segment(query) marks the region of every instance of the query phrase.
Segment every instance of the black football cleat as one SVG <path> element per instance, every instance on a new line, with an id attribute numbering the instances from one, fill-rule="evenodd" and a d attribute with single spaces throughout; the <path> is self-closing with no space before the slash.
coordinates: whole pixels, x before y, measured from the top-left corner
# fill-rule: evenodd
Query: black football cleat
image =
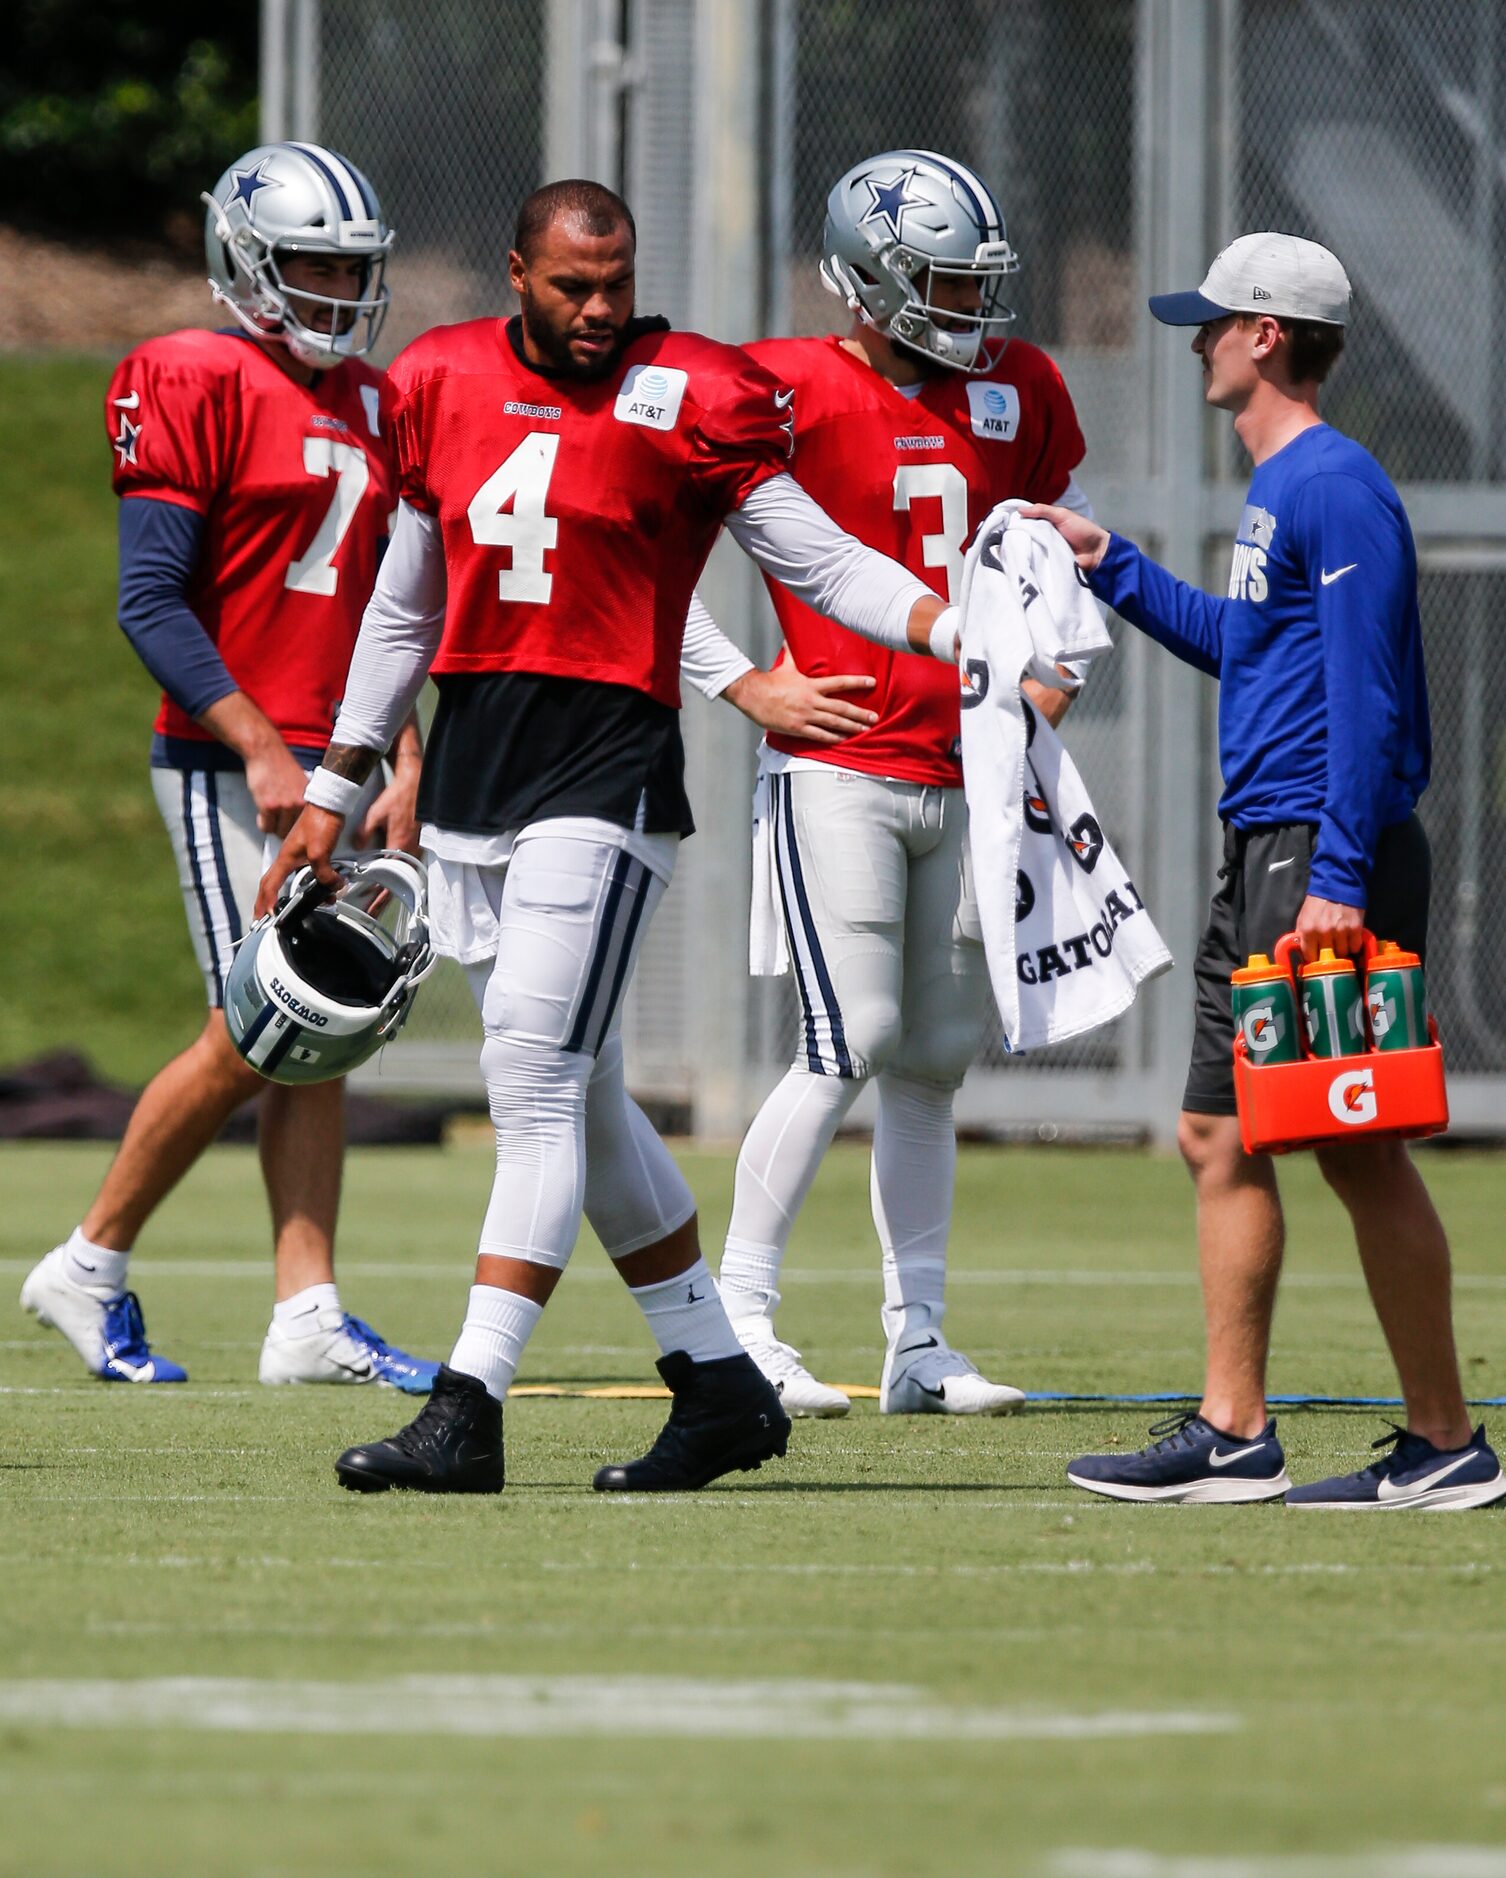
<path id="1" fill-rule="evenodd" d="M 598 1492 L 665 1492 L 697 1490 L 730 1471 L 755 1471 L 765 1459 L 785 1454 L 791 1425 L 776 1391 L 747 1354 L 697 1363 L 680 1351 L 663 1357 L 656 1366 L 674 1396 L 669 1418 L 648 1453 L 636 1461 L 600 1468 L 592 1483 Z"/>
<path id="2" fill-rule="evenodd" d="M 340 1484 L 351 1491 L 373 1493 L 396 1488 L 432 1493 L 500 1493 L 504 1488 L 503 1405 L 489 1394 L 480 1380 L 440 1364 L 429 1395 L 415 1419 L 391 1438 L 346 1450 L 335 1463 Z"/>

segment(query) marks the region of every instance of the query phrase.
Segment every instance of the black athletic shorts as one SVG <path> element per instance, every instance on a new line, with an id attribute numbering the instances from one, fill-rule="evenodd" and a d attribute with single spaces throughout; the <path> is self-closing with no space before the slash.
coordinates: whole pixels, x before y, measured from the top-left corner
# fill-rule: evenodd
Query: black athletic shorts
<path id="1" fill-rule="evenodd" d="M 1277 940 L 1292 929 L 1304 899 L 1317 831 L 1315 824 L 1292 823 L 1241 830 L 1224 824 L 1224 860 L 1194 963 L 1196 1023 L 1182 1108 L 1196 1113 L 1233 1116 L 1236 1112 L 1232 1067 L 1233 1027 L 1231 973 L 1255 953 L 1272 954 Z M 1425 958 L 1431 878 L 1431 847 L 1416 814 L 1382 831 L 1372 877 L 1366 925 L 1380 939 L 1389 939 Z"/>

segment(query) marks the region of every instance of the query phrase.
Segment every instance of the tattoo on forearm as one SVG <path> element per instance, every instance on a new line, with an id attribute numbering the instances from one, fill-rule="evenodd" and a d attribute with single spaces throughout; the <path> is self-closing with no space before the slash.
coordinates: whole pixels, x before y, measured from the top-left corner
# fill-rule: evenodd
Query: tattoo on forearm
<path id="1" fill-rule="evenodd" d="M 320 766 L 340 777 L 362 784 L 369 777 L 379 758 L 380 752 L 364 747 L 331 744 L 327 747 Z"/>

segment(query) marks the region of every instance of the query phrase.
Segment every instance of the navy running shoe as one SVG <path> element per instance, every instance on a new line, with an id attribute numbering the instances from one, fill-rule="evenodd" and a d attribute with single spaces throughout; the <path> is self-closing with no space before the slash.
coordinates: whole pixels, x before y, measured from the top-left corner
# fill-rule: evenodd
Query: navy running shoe
<path id="1" fill-rule="evenodd" d="M 1506 1482 L 1497 1455 L 1486 1442 L 1483 1422 L 1464 1449 L 1442 1450 L 1418 1434 L 1393 1426 L 1393 1432 L 1371 1445 L 1390 1451 L 1361 1471 L 1290 1489 L 1284 1499 L 1288 1506 L 1339 1509 L 1376 1509 L 1418 1507 L 1428 1510 L 1464 1510 L 1485 1506 L 1506 1497 Z"/>
<path id="2" fill-rule="evenodd" d="M 1190 1410 L 1150 1427 L 1153 1444 L 1135 1453 L 1088 1455 L 1071 1462 L 1066 1472 L 1070 1483 L 1089 1491 L 1126 1501 L 1177 1503 L 1237 1503 L 1280 1498 L 1291 1487 L 1273 1419 L 1268 1421 L 1258 1438 L 1227 1436 Z"/>

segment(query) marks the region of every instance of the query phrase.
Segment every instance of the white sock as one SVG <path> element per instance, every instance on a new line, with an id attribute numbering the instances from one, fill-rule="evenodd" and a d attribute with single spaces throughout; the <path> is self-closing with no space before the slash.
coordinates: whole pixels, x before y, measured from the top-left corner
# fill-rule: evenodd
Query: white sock
<path id="1" fill-rule="evenodd" d="M 742 1348 L 732 1328 L 716 1282 L 703 1258 L 672 1280 L 632 1289 L 631 1295 L 639 1305 L 663 1355 L 682 1352 L 698 1363 L 742 1354 Z"/>
<path id="2" fill-rule="evenodd" d="M 75 1284 L 113 1296 L 124 1290 L 130 1253 L 102 1247 L 86 1239 L 81 1228 L 75 1228 L 65 1244 L 65 1273 Z"/>
<path id="3" fill-rule="evenodd" d="M 492 1285 L 473 1285 L 464 1324 L 448 1360 L 450 1369 L 480 1379 L 490 1395 L 500 1401 L 505 1397 L 531 1333 L 542 1315 L 543 1305 Z"/>
<path id="4" fill-rule="evenodd" d="M 792 1068 L 766 1099 L 748 1130 L 738 1157 L 733 1208 L 719 1279 L 729 1315 L 740 1321 L 753 1316 L 771 1317 L 779 1302 L 778 1275 L 794 1222 L 838 1127 L 863 1087 L 861 1080 L 814 1075 L 803 1067 Z"/>
<path id="5" fill-rule="evenodd" d="M 289 1335 L 296 1338 L 315 1334 L 321 1329 L 320 1318 L 325 1311 L 341 1311 L 337 1287 L 333 1281 L 313 1285 L 274 1305 L 273 1323 Z"/>
<path id="6" fill-rule="evenodd" d="M 889 1347 L 939 1328 L 943 1317 L 947 1243 L 955 1184 L 956 1146 L 952 1089 L 883 1072 L 878 1078 L 878 1099 L 870 1182 L 873 1215 L 881 1246 L 884 1291 L 883 1322 Z"/>

